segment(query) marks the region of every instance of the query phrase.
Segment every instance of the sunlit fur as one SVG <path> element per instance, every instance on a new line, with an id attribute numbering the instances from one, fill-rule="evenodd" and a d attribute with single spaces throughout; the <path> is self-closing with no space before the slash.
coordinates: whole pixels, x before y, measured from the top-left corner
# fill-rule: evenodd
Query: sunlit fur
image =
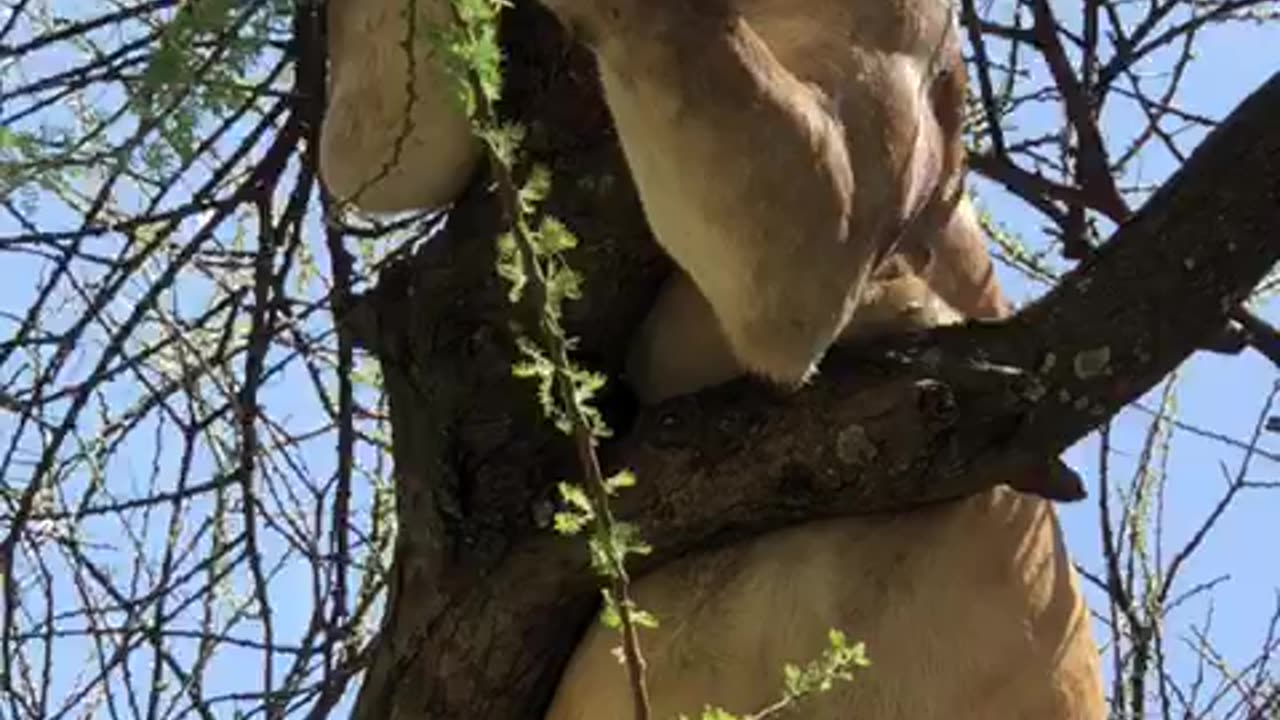
<path id="1" fill-rule="evenodd" d="M 817 657 L 826 645 L 828 627 L 844 630 L 850 638 L 865 641 L 871 666 L 787 716 L 815 720 L 1069 720 L 1105 718 L 1089 621 L 1050 504 L 1001 488 L 953 505 L 882 517 L 814 522 L 766 535 L 719 551 L 702 553 L 673 562 L 635 582 L 635 600 L 660 617 L 660 628 L 642 633 L 655 718 L 673 718 L 679 711 L 695 717 L 706 702 L 741 713 L 763 708 L 781 695 L 783 662 L 800 664 Z M 631 697 L 626 676 L 609 649 L 618 643 L 616 632 L 596 625 L 580 645 L 563 678 L 548 718 L 559 720 L 630 718 Z"/>
<path id="2" fill-rule="evenodd" d="M 627 379 L 648 403 L 697 390 L 750 372 L 788 387 L 804 382 L 832 342 L 974 317 L 995 318 L 1008 314 L 971 209 L 960 197 L 963 168 L 959 134 L 965 78 L 948 4 L 932 0 L 547 0 L 546 4 L 596 53 L 605 93 L 650 225 L 659 243 L 678 266 L 632 341 Z M 866 642 L 873 664 L 857 680 L 813 701 L 792 717 L 887 720 L 978 719 L 1094 720 L 1105 717 L 1096 646 L 1053 510 L 1047 502 L 1000 488 L 957 503 L 892 516 L 811 522 L 719 550 L 691 555 L 635 580 L 636 599 L 663 623 L 643 636 L 656 719 L 697 713 L 706 702 L 748 712 L 778 697 L 782 664 L 815 658 L 832 626 Z M 478 151 L 426 46 L 415 45 L 412 82 L 405 53 L 405 0 L 330 0 L 330 43 L 333 83 L 321 148 L 323 177 L 336 194 L 371 212 L 436 207 L 449 203 L 467 181 Z M 631 717 L 625 675 L 609 652 L 615 634 L 595 625 L 581 641 L 547 716 L 553 720 Z M 445 0 L 419 0 L 416 25 L 445 22 Z"/>
<path id="3" fill-rule="evenodd" d="M 328 0 L 328 47 L 331 61 L 329 95 L 321 137 L 320 170 L 329 190 L 339 199 L 371 212 L 389 212 L 439 207 L 449 204 L 465 185 L 479 157 L 479 147 L 469 134 L 470 122 L 436 59 L 428 30 L 453 17 L 450 7 L 442 0 Z M 409 8 L 417 8 L 413 24 L 409 23 Z"/>

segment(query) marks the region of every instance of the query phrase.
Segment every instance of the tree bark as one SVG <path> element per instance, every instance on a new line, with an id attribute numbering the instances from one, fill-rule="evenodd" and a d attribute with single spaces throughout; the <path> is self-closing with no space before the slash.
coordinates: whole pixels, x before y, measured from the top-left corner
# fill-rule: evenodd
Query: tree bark
<path id="1" fill-rule="evenodd" d="M 607 466 L 634 468 L 641 482 L 617 501 L 620 517 L 638 524 L 655 551 L 637 573 L 684 553 L 811 518 L 896 510 L 963 496 L 1014 478 L 1041 478 L 1049 459 L 1159 381 L 1216 330 L 1280 257 L 1280 86 L 1277 74 L 1214 132 L 1187 164 L 1091 262 L 1071 274 L 1057 289 L 1007 322 L 951 328 L 832 353 L 814 384 L 785 398 L 746 379 L 634 414 L 620 403 L 607 407 L 620 439 L 601 448 Z M 445 230 L 409 259 L 387 269 L 365 302 L 377 323 L 366 343 L 382 361 L 392 414 L 399 533 L 385 619 L 354 714 L 363 720 L 446 718 L 539 718 L 598 597 L 581 539 L 556 537 L 549 529 L 556 481 L 576 477 L 571 443 L 542 417 L 531 384 L 512 378 L 511 307 L 493 267 L 497 212 L 480 178 L 452 212 Z M 531 3 L 518 3 L 504 20 L 508 81 L 504 111 L 527 125 L 529 158 L 550 166 L 557 185 L 548 207 L 584 240 L 570 259 L 586 275 L 585 300 L 569 307 L 568 327 L 581 339 L 580 360 L 617 378 L 628 334 L 644 313 L 669 265 L 649 236 L 585 51 L 572 47 L 551 18 Z"/>

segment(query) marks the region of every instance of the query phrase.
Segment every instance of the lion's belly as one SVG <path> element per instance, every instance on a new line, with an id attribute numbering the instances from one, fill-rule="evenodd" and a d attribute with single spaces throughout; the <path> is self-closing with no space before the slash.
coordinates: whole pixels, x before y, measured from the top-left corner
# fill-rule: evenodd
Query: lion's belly
<path id="1" fill-rule="evenodd" d="M 755 711 L 780 697 L 783 663 L 803 664 L 823 651 L 829 627 L 843 630 L 851 640 L 865 641 L 872 665 L 791 716 L 816 720 L 863 718 L 877 720 L 984 719 L 1091 720 L 1104 717 L 1097 657 L 1085 610 L 1049 504 L 999 489 L 962 502 L 902 515 L 824 521 L 776 532 L 736 546 L 683 559 L 634 582 L 634 594 L 641 607 L 659 616 L 661 628 L 641 633 L 655 718 L 696 717 L 706 703 L 740 713 Z M 618 636 L 597 625 L 590 630 L 568 667 L 548 717 L 554 720 L 610 719 L 632 716 L 625 674 L 610 654 Z"/>

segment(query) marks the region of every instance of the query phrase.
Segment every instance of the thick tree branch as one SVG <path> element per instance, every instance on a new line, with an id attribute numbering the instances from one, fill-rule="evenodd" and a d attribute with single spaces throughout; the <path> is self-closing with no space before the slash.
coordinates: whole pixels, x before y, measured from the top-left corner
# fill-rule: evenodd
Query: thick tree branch
<path id="1" fill-rule="evenodd" d="M 782 398 L 744 381 L 645 411 L 624 440 L 606 449 L 606 461 L 635 468 L 642 484 L 624 494 L 618 508 L 656 546 L 650 566 L 692 550 L 807 519 L 897 509 L 960 496 L 1037 472 L 1056 454 L 1158 382 L 1212 335 L 1280 256 L 1280 84 L 1277 74 L 1212 133 L 1184 166 L 1112 240 L 1051 293 L 1007 322 L 947 329 L 866 349 L 833 352 L 817 382 L 801 392 Z M 545 529 L 551 510 L 546 494 L 478 491 L 459 476 L 469 467 L 476 478 L 492 477 L 493 458 L 446 459 L 439 448 L 449 441 L 405 408 L 415 401 L 435 412 L 473 413 L 448 385 L 415 379 L 422 367 L 383 347 L 395 424 L 402 535 L 386 626 L 355 715 L 361 718 L 537 718 L 596 597 L 581 541 L 560 539 Z M 476 333 L 452 341 L 437 326 L 432 348 L 479 347 Z M 485 501 L 505 507 L 510 522 L 480 522 Z M 474 362 L 456 354 L 450 372 L 465 378 Z M 543 486 L 556 479 L 557 469 L 521 468 L 524 476 L 544 475 Z M 491 446 L 500 427 L 488 417 L 482 439 Z M 447 308 L 455 315 L 472 311 L 460 300 Z M 488 232 L 483 223 L 454 231 Z M 476 423 L 450 432 L 475 434 Z"/>
<path id="2" fill-rule="evenodd" d="M 734 526 L 751 529 L 812 517 L 867 512 L 964 494 L 1038 468 L 1034 458 L 1056 455 L 1158 382 L 1220 328 L 1225 318 L 1280 257 L 1280 73 L 1238 108 L 1131 222 L 1124 225 L 1090 262 L 1068 275 L 1056 289 L 1007 323 L 937 331 L 920 343 L 896 348 L 904 367 L 888 381 L 834 357 L 815 386 L 774 405 L 732 388 L 658 407 L 642 421 L 622 457 L 645 478 L 665 478 L 672 486 L 649 484 L 632 493 L 630 506 L 657 544 L 656 561 Z M 797 447 L 792 438 L 805 422 L 819 425 L 803 437 L 828 437 L 827 443 Z M 672 427 L 682 428 L 680 447 L 662 440 Z M 666 511 L 671 506 L 698 509 L 680 517 Z M 725 480 L 748 477 L 760 479 L 752 483 Z"/>

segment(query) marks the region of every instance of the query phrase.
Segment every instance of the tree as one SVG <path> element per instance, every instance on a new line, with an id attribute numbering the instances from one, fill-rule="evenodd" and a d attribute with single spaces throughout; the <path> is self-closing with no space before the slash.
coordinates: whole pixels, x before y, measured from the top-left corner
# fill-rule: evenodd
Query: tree
<path id="1" fill-rule="evenodd" d="M 317 3 L 131 2 L 103 14 L 54 2 L 18 0 L 0 27 L 0 59 L 18 68 L 0 76 L 0 201 L 9 218 L 0 245 L 18 273 L 37 278 L 34 290 L 6 302 L 12 338 L 0 342 L 1 398 L 10 439 L 0 469 L 5 703 L 12 717 L 48 717 L 100 704 L 114 714 L 218 713 L 229 706 L 326 716 L 360 681 L 359 717 L 525 717 L 544 702 L 597 597 L 582 548 L 548 533 L 555 481 L 577 473 L 573 447 L 547 423 L 529 385 L 511 374 L 510 306 L 494 269 L 495 202 L 480 177 L 447 217 L 348 221 L 332 211 L 313 174 L 325 76 L 322 9 Z M 783 399 L 745 381 L 637 413 L 620 400 L 605 404 L 619 437 L 600 451 L 608 467 L 633 466 L 642 482 L 619 500 L 620 515 L 638 521 L 656 550 L 648 562 L 808 518 L 907 506 L 973 492 L 977 465 L 1017 470 L 1065 448 L 1159 382 L 1201 344 L 1275 343 L 1267 324 L 1236 306 L 1264 281 L 1280 251 L 1270 240 L 1280 221 L 1280 78 L 1272 76 L 1132 218 L 1125 170 L 1150 142 L 1183 153 L 1166 124 L 1203 121 L 1173 99 L 1198 34 L 1224 22 L 1274 22 L 1274 2 L 1087 4 L 1078 29 L 1061 24 L 1051 3 L 1028 0 L 1008 9 L 959 8 L 972 46 L 976 169 L 1043 213 L 1067 257 L 1085 261 L 1040 301 L 1003 325 L 950 329 L 832 354 L 815 386 Z M 548 207 L 587 240 L 570 258 L 585 275 L 584 300 L 567 307 L 580 358 L 609 374 L 668 266 L 650 239 L 594 83 L 590 61 L 535 4 L 524 2 L 506 15 L 507 85 L 503 113 L 527 125 L 526 151 L 557 179 Z M 1121 712 L 1141 717 L 1158 656 L 1163 587 L 1154 613 L 1136 593 L 1113 537 L 1104 583 L 1130 634 L 1114 696 Z M 850 427 L 896 455 L 856 487 L 825 484 L 826 470 L 851 463 Z M 1150 123 L 1118 154 L 1098 126 L 1099 109 L 1109 96 L 1131 97 Z M 1065 126 L 1015 139 L 1008 126 L 1029 102 L 1062 103 Z M 247 654 L 263 667 L 255 690 L 210 688 L 220 659 Z M 1172 53 L 1169 87 L 1153 97 L 1135 67 L 1154 53 Z M 1277 699 L 1263 674 L 1236 716 L 1264 718 Z M 1011 243 L 1003 255 L 1030 272 L 1056 274 Z M 305 610 L 284 607 L 280 587 L 308 586 Z M 133 489 L 128 458 L 146 458 L 149 478 Z M 65 664 L 85 650 L 91 659 L 84 679 Z M 1101 249 L 1096 225 L 1124 223 Z M 1047 68 L 1050 82 L 1037 87 L 1026 68 Z M 68 71 L 48 70 L 50 58 L 73 60 Z"/>

